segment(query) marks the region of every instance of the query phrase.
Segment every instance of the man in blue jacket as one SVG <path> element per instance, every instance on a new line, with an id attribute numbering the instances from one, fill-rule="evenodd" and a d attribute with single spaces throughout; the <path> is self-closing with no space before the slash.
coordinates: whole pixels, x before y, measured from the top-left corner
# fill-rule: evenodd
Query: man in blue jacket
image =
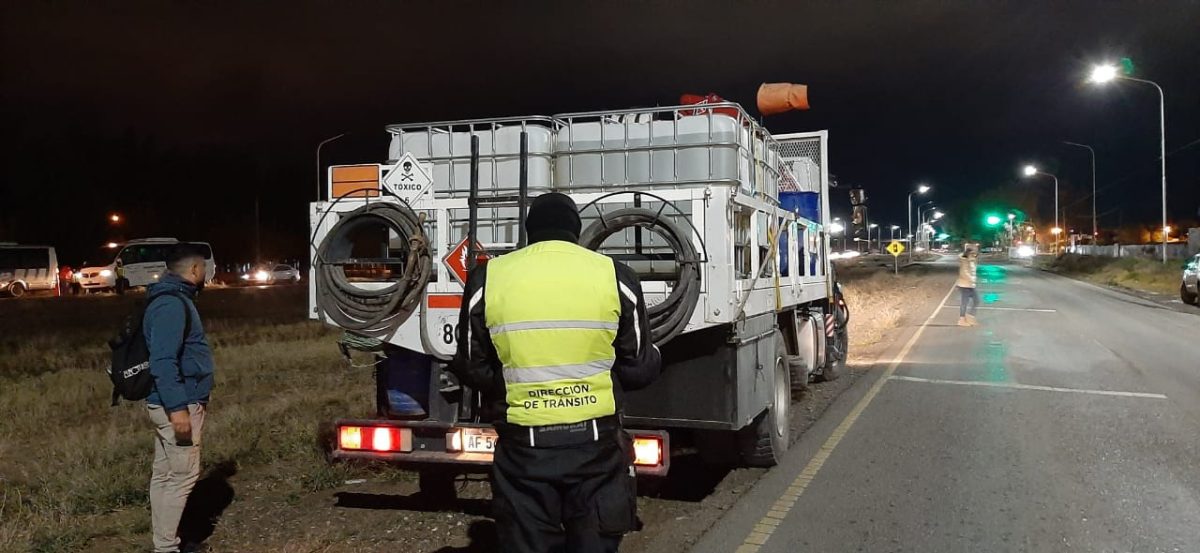
<path id="1" fill-rule="evenodd" d="M 201 251 L 181 243 L 167 258 L 167 272 L 159 281 L 149 286 L 143 329 L 149 350 L 151 371 L 156 385 L 146 401 L 150 419 L 156 428 L 154 461 L 149 493 L 151 506 L 154 547 L 155 553 L 172 553 L 181 550 L 177 531 L 187 499 L 199 476 L 201 432 L 213 381 L 213 357 L 192 298 L 204 285 L 206 275 L 205 260 Z"/>

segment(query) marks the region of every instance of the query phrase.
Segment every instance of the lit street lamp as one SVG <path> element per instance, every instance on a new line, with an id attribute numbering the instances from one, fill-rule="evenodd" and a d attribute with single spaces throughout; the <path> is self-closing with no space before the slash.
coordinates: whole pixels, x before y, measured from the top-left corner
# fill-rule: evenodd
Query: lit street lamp
<path id="1" fill-rule="evenodd" d="M 1033 177 L 1039 175 L 1052 177 L 1054 184 L 1054 228 L 1058 231 L 1051 231 L 1055 236 L 1055 253 L 1058 253 L 1058 236 L 1061 232 L 1059 221 L 1059 214 L 1058 207 L 1059 201 L 1058 184 L 1058 180 L 1056 176 L 1048 173 L 1042 172 L 1032 165 L 1026 165 L 1023 170 L 1024 177 Z"/>
<path id="2" fill-rule="evenodd" d="M 1162 227 L 1167 228 L 1167 185 L 1166 162 L 1165 133 L 1165 102 L 1163 90 L 1156 82 L 1132 77 L 1122 74 L 1114 64 L 1102 64 L 1094 67 L 1090 79 L 1092 83 L 1103 84 L 1118 79 L 1132 81 L 1152 85 L 1158 91 L 1160 99 L 1160 142 L 1162 194 Z M 1167 262 L 1167 238 L 1165 232 L 1163 237 L 1162 260 L 1163 264 Z"/>
<path id="3" fill-rule="evenodd" d="M 896 232 L 901 228 L 897 225 L 891 225 L 890 228 L 890 240 L 894 241 L 896 238 Z"/>
<path id="4" fill-rule="evenodd" d="M 845 232 L 845 226 L 841 223 L 842 219 L 839 217 L 834 217 L 830 225 L 830 231 L 831 235 L 843 234 L 843 249 L 847 248 L 846 247 L 844 230 Z"/>
<path id="5" fill-rule="evenodd" d="M 932 206 L 932 201 L 925 203 L 918 207 L 918 241 L 923 242 L 928 250 L 929 242 L 928 233 L 932 231 L 928 223 L 934 219 L 927 219 L 925 215 L 930 214 L 941 213 L 936 206 Z M 927 205 L 931 206 L 927 209 L 922 209 Z"/>
<path id="6" fill-rule="evenodd" d="M 118 213 L 113 213 L 108 217 L 109 221 L 113 224 L 118 224 L 123 220 L 122 216 Z"/>
<path id="7" fill-rule="evenodd" d="M 912 253 L 913 245 L 911 241 L 913 237 L 912 214 L 912 198 L 913 194 L 924 194 L 931 190 L 931 186 L 924 184 L 920 184 L 914 192 L 910 192 L 908 196 L 907 212 L 908 222 L 908 237 L 910 241 L 909 245 L 909 262 L 912 262 Z"/>

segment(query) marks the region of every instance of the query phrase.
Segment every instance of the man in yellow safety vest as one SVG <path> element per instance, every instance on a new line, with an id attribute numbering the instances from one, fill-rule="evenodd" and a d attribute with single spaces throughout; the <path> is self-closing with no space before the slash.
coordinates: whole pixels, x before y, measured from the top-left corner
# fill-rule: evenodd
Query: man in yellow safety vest
<path id="1" fill-rule="evenodd" d="M 531 245 L 487 262 L 471 272 L 464 293 L 454 371 L 463 383 L 479 391 L 499 405 L 492 489 L 501 548 L 509 552 L 616 552 L 623 535 L 637 527 L 635 479 L 631 440 L 621 427 L 622 392 L 647 386 L 658 376 L 662 359 L 651 338 L 645 304 L 637 274 L 620 262 L 577 245 L 582 224 L 575 204 L 566 194 L 548 193 L 533 200 L 525 225 Z"/>

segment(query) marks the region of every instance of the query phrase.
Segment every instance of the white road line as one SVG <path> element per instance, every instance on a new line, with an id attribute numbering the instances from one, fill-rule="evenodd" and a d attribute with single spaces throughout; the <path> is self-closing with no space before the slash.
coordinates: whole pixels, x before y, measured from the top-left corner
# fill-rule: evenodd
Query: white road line
<path id="1" fill-rule="evenodd" d="M 893 375 L 888 378 L 892 380 L 898 380 L 912 382 L 990 387 L 1029 390 L 1033 390 L 1096 395 L 1156 399 L 1169 399 L 1164 394 L 1117 391 L 1067 388 L 998 382 L 970 381 L 934 379 L 929 379 L 914 377 Z"/>
<path id="2" fill-rule="evenodd" d="M 1037 312 L 1048 313 L 1054 313 L 1058 311 L 1054 309 L 1024 308 L 994 307 L 981 306 L 976 309 L 983 310 L 1010 311 Z M 949 309 L 961 307 L 958 305 L 946 305 L 942 308 Z"/>

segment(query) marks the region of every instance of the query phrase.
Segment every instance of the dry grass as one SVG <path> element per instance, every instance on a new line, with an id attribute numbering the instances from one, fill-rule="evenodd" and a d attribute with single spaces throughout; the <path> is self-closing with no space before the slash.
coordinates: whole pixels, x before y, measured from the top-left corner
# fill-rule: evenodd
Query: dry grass
<path id="1" fill-rule="evenodd" d="M 147 485 L 153 438 L 141 402 L 109 407 L 110 385 L 104 372 L 108 351 L 104 341 L 131 306 L 129 298 L 68 298 L 3 303 L 5 329 L 0 329 L 0 536 L 0 551 L 89 551 L 116 538 L 118 551 L 148 545 Z M 252 475 L 240 491 L 266 490 L 301 493 L 340 483 L 352 468 L 327 466 L 320 457 L 316 436 L 318 424 L 340 416 L 366 413 L 373 404 L 370 369 L 347 369 L 334 345 L 335 334 L 303 318 L 305 300 L 302 288 L 215 292 L 200 298 L 200 309 L 215 350 L 217 369 L 211 416 L 205 425 L 204 466 L 227 464 Z"/>
<path id="2" fill-rule="evenodd" d="M 1164 264 L 1158 261 L 1136 258 L 1114 258 L 1068 254 L 1056 259 L 1040 260 L 1038 266 L 1048 270 L 1099 284 L 1170 295 L 1178 293 L 1181 280 L 1183 260 L 1171 260 Z"/>
<path id="3" fill-rule="evenodd" d="M 859 347 L 877 342 L 881 339 L 885 331 L 896 326 L 902 315 L 900 295 L 896 293 L 897 288 L 904 286 L 902 278 L 883 272 L 876 272 L 867 277 L 851 280 L 845 283 L 844 288 L 846 302 L 851 312 L 850 331 L 851 347 Z"/>
<path id="4" fill-rule="evenodd" d="M 904 268 L 897 276 L 885 267 L 839 264 L 838 275 L 842 283 L 846 301 L 851 313 L 849 330 L 852 356 L 870 352 L 869 347 L 880 342 L 888 332 L 900 325 L 905 316 L 913 314 L 928 302 L 941 297 L 952 284 L 955 274 L 947 269 L 932 269 L 926 266 L 918 265 Z"/>

